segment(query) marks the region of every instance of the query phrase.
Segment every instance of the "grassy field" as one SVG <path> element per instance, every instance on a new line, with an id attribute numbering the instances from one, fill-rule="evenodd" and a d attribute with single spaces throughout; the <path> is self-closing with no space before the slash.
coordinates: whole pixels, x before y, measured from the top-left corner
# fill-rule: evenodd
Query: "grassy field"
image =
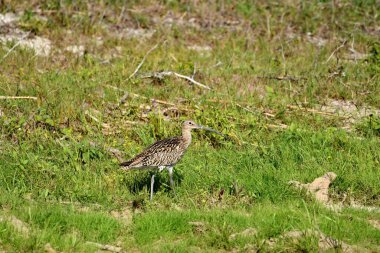
<path id="1" fill-rule="evenodd" d="M 101 248 L 116 252 L 314 252 L 322 251 L 380 252 L 380 22 L 380 1 L 254 1 L 219 1 L 117 1 L 105 0 L 92 3 L 69 1 L 1 1 L 1 17 L 13 12 L 15 20 L 6 22 L 0 17 L 0 134 L 0 252 L 95 252 Z M 126 161 L 154 141 L 179 134 L 181 123 L 188 118 L 227 134 L 228 139 L 203 131 L 194 131 L 192 144 L 183 159 L 175 168 L 176 195 L 170 190 L 168 174 L 164 171 L 157 176 L 154 201 L 149 202 L 149 182 L 153 171 L 124 172 L 118 168 L 118 159 L 108 151 L 110 147 L 119 150 Z M 309 183 L 327 172 L 334 172 L 338 176 L 329 189 L 329 204 L 324 204 L 289 185 L 290 180 Z M 176 76 L 156 77 L 160 71 L 174 71 L 209 86 L 210 91 Z M 29 47 L 39 41 L 44 42 L 42 53 Z"/>

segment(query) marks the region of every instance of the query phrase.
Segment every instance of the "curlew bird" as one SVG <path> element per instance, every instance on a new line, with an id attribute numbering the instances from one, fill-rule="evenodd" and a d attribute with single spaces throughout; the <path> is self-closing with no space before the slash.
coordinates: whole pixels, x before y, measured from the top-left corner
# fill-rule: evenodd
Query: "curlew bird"
<path id="1" fill-rule="evenodd" d="M 124 170 L 137 169 L 154 168 L 158 168 L 159 172 L 167 168 L 170 178 L 170 184 L 174 192 L 173 168 L 180 160 L 191 143 L 192 138 L 191 135 L 191 129 L 202 129 L 210 131 L 218 134 L 224 136 L 224 135 L 217 131 L 213 129 L 199 125 L 191 121 L 185 121 L 182 126 L 182 135 L 158 141 L 153 144 L 147 148 L 142 152 L 130 160 L 120 164 Z M 153 197 L 153 190 L 155 174 L 153 174 L 151 178 L 150 201 Z"/>

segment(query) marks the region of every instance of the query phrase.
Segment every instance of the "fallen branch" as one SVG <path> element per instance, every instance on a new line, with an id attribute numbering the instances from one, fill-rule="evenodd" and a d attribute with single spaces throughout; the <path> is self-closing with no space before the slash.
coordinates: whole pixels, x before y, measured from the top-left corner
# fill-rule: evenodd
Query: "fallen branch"
<path id="1" fill-rule="evenodd" d="M 267 127 L 270 128 L 276 128 L 287 129 L 288 127 L 288 125 L 280 123 L 279 125 L 271 124 L 267 124 Z"/>
<path id="2" fill-rule="evenodd" d="M 140 69 L 144 63 L 148 55 L 153 51 L 159 46 L 159 43 L 157 44 L 148 51 L 145 55 L 142 60 L 133 73 L 129 76 L 127 80 L 131 79 L 134 75 L 135 76 Z"/>
<path id="3" fill-rule="evenodd" d="M 31 96 L 0 96 L 0 99 L 28 99 L 37 100 L 37 97 Z"/>
<path id="4" fill-rule="evenodd" d="M 205 89 L 211 90 L 211 88 L 210 87 L 199 82 L 188 76 L 183 75 L 173 71 L 164 71 L 160 72 L 156 72 L 149 75 L 144 76 L 141 78 L 156 78 L 161 80 L 164 79 L 165 76 L 173 76 L 173 75 L 180 78 L 185 79 L 198 86 Z"/>

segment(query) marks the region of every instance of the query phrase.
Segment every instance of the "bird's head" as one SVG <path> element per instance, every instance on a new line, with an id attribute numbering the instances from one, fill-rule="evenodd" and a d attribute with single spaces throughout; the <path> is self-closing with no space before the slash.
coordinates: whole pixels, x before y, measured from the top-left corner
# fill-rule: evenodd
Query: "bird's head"
<path id="1" fill-rule="evenodd" d="M 199 125 L 194 122 L 190 120 L 186 121 L 183 124 L 183 128 L 186 129 L 200 129 L 204 127 L 200 125 Z"/>
<path id="2" fill-rule="evenodd" d="M 216 133 L 220 135 L 224 136 L 223 134 L 213 129 L 197 124 L 194 122 L 190 120 L 183 122 L 183 130 L 200 129 L 202 129 Z"/>

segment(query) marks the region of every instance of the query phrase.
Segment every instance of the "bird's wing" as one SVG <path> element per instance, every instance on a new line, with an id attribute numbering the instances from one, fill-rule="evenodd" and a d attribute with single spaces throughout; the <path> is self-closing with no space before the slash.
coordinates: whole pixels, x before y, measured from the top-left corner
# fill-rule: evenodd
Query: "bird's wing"
<path id="1" fill-rule="evenodd" d="M 120 166 L 132 168 L 137 168 L 152 167 L 162 165 L 168 165 L 175 160 L 175 154 L 173 153 L 178 153 L 179 158 L 182 154 L 181 150 L 178 150 L 181 144 L 181 137 L 174 137 L 158 141 L 148 147 L 142 152 L 130 160 L 126 162 L 121 163 Z M 161 163 L 168 163 L 166 164 L 159 164 Z M 163 161 L 167 159 L 169 161 Z"/>

